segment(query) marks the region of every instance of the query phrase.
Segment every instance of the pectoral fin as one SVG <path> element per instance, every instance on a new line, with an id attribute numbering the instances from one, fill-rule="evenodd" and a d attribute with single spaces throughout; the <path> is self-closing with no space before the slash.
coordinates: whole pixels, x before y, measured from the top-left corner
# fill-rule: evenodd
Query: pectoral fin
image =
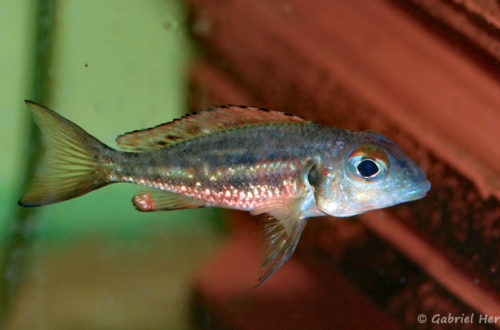
<path id="1" fill-rule="evenodd" d="M 265 257 L 262 266 L 258 282 L 257 287 L 264 283 L 277 269 L 287 261 L 294 252 L 306 223 L 306 220 L 301 216 L 300 207 L 303 199 L 296 199 L 284 198 L 270 200 L 253 210 L 251 214 L 257 214 L 266 213 L 271 216 L 264 226 L 264 235 L 266 246 Z"/>
<path id="2" fill-rule="evenodd" d="M 203 207 L 204 205 L 198 201 L 178 194 L 163 191 L 159 190 L 153 190 L 155 191 L 144 192 L 134 196 L 133 201 L 135 207 L 140 211 L 146 212 L 176 210 L 180 209 L 197 208 Z"/>

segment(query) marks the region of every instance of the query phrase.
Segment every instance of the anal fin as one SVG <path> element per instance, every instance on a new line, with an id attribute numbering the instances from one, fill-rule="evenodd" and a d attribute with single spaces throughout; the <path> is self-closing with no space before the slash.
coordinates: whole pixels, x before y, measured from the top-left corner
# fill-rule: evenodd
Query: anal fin
<path id="1" fill-rule="evenodd" d="M 133 203 L 137 210 L 144 212 L 176 210 L 194 208 L 199 208 L 204 206 L 203 204 L 195 200 L 185 196 L 174 193 L 157 190 L 152 191 L 140 193 L 133 197 Z"/>
<path id="2" fill-rule="evenodd" d="M 303 199 L 299 198 L 281 198 L 266 201 L 266 203 L 252 210 L 252 214 L 257 214 L 266 213 L 271 216 L 264 225 L 264 238 L 266 246 L 264 261 L 262 265 L 257 286 L 256 287 L 260 286 L 286 262 L 294 252 L 306 223 L 306 219 L 302 217 L 300 209 Z"/>

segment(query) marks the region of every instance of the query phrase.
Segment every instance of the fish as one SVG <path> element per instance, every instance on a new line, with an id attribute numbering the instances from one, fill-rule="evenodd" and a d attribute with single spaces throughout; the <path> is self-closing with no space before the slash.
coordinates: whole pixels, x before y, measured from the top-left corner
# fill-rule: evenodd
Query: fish
<path id="1" fill-rule="evenodd" d="M 137 210 L 145 212 L 177 210 L 205 207 L 213 207 L 249 211 L 252 215 L 267 214 L 269 218 L 264 225 L 265 254 L 258 281 L 260 285 L 279 269 L 293 254 L 308 219 L 317 216 L 349 217 L 369 211 L 424 198 L 431 186 L 424 173 L 395 143 L 385 136 L 369 131 L 358 132 L 316 123 L 291 114 L 257 107 L 229 105 L 210 108 L 151 128 L 134 131 L 118 136 L 116 140 L 120 150 L 109 147 L 69 120 L 48 108 L 31 101 L 26 102 L 39 129 L 46 149 L 43 157 L 19 202 L 22 207 L 38 207 L 71 199 L 113 183 L 132 183 L 148 187 L 148 191 L 139 193 L 131 199 Z"/>

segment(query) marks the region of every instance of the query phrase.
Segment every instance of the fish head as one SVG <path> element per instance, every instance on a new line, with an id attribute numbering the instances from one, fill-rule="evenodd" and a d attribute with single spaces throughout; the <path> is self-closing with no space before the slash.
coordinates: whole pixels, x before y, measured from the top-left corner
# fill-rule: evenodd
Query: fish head
<path id="1" fill-rule="evenodd" d="M 330 162 L 316 164 L 310 171 L 308 177 L 314 192 L 316 204 L 321 211 L 332 216 L 345 217 L 356 215 L 370 210 L 383 208 L 406 202 L 423 198 L 430 189 L 430 184 L 424 173 L 415 162 L 410 159 L 396 144 L 384 136 L 370 132 L 356 133 L 350 143 L 346 143 L 342 150 Z"/>

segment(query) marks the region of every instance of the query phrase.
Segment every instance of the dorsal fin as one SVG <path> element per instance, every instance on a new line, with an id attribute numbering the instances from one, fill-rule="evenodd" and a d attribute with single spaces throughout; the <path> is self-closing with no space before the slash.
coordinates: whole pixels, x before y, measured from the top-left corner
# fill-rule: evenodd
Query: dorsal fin
<path id="1" fill-rule="evenodd" d="M 258 125 L 288 123 L 306 123 L 307 121 L 299 117 L 286 113 L 254 107 L 229 105 L 216 107 L 201 111 L 197 113 L 187 115 L 179 119 L 152 128 L 134 131 L 119 136 L 116 141 L 123 150 L 139 152 L 164 148 L 173 144 L 216 132 L 252 125 Z"/>

